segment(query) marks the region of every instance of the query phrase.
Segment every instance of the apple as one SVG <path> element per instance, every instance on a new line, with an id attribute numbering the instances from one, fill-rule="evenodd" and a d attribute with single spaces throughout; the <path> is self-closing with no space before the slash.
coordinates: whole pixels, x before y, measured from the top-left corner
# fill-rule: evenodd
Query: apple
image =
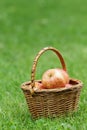
<path id="1" fill-rule="evenodd" d="M 42 83 L 45 88 L 49 89 L 50 87 L 50 89 L 55 88 L 60 88 L 65 87 L 65 85 L 69 83 L 69 76 L 67 72 L 62 69 L 54 68 L 56 69 L 50 69 L 45 72 L 42 77 Z"/>
<path id="2" fill-rule="evenodd" d="M 65 87 L 67 88 L 71 88 L 72 86 L 72 85 L 68 83 L 68 85 L 67 83 Z"/>
<path id="3" fill-rule="evenodd" d="M 34 91 L 42 89 L 44 89 L 43 84 L 39 82 L 35 82 L 35 84 Z"/>
<path id="4" fill-rule="evenodd" d="M 69 76 L 67 72 L 62 69 L 58 69 L 59 72 L 62 73 L 66 81 L 66 84 L 70 83 L 69 82 Z"/>

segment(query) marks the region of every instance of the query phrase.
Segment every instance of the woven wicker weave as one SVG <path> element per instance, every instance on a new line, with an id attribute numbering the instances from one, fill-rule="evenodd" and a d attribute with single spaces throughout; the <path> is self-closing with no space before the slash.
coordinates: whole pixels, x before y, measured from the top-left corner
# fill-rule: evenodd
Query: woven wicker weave
<path id="1" fill-rule="evenodd" d="M 66 66 L 63 58 L 60 52 L 54 48 L 52 47 L 46 47 L 39 52 L 35 58 L 35 59 L 33 63 L 31 75 L 31 81 L 23 83 L 21 86 L 22 89 L 24 93 L 28 106 L 30 112 L 32 117 L 33 118 L 35 119 L 41 117 L 55 117 L 66 114 L 67 113 L 73 112 L 77 110 L 80 94 L 82 86 L 82 82 L 78 80 L 74 79 L 70 79 L 70 81 L 71 87 L 68 88 L 64 87 L 66 88 L 47 89 L 43 89 L 35 91 L 34 90 L 35 82 L 41 82 L 41 80 L 35 80 L 35 74 L 37 63 L 37 62 L 39 58 L 45 51 L 50 50 L 54 51 L 57 55 L 60 60 L 61 64 L 63 69 L 66 70 Z"/>

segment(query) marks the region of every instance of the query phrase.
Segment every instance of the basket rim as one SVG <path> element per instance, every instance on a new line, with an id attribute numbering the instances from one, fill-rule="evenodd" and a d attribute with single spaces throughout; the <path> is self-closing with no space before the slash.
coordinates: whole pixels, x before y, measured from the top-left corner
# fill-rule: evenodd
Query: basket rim
<path id="1" fill-rule="evenodd" d="M 75 85 L 71 85 L 71 87 L 58 88 L 52 89 L 43 89 L 34 91 L 35 93 L 48 92 L 56 92 L 65 91 L 69 91 L 74 89 L 81 88 L 83 85 L 82 81 L 75 79 L 71 78 L 70 81 L 71 82 L 75 82 L 76 84 Z M 25 91 L 30 91 L 30 88 L 29 87 L 31 83 L 31 81 L 28 81 L 21 84 L 21 89 Z M 41 82 L 41 80 L 40 80 L 36 80 L 34 81 Z"/>

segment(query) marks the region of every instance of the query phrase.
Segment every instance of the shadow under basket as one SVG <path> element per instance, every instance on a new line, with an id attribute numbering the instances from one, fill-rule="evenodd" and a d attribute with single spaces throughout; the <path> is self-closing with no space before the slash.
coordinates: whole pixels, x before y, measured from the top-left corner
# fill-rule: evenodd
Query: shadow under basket
<path id="1" fill-rule="evenodd" d="M 82 86 L 82 82 L 78 80 L 72 79 L 70 79 L 70 81 L 71 87 L 67 88 L 69 87 L 62 88 L 58 89 L 60 88 L 54 89 L 44 89 L 38 90 L 34 92 L 34 95 L 31 94 L 30 90 L 30 86 L 31 82 L 27 82 L 23 83 L 21 87 L 24 93 L 28 106 L 30 112 L 33 119 L 39 118 L 42 117 L 55 117 L 67 114 L 68 113 L 69 113 L 73 112 L 77 110 L 80 94 Z M 36 80 L 37 82 L 41 82 L 40 80 Z"/>

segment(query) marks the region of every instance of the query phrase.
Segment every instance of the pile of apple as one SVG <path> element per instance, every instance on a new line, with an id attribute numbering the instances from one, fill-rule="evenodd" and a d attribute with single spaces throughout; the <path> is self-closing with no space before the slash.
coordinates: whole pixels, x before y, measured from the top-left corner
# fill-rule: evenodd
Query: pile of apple
<path id="1" fill-rule="evenodd" d="M 56 68 L 54 69 L 50 69 L 45 72 L 42 76 L 42 82 L 41 83 L 37 82 L 35 82 L 35 89 L 34 87 L 35 90 L 40 89 L 49 89 L 60 88 L 67 87 L 71 87 L 71 85 L 69 83 L 69 76 L 67 72 L 62 69 Z"/>

